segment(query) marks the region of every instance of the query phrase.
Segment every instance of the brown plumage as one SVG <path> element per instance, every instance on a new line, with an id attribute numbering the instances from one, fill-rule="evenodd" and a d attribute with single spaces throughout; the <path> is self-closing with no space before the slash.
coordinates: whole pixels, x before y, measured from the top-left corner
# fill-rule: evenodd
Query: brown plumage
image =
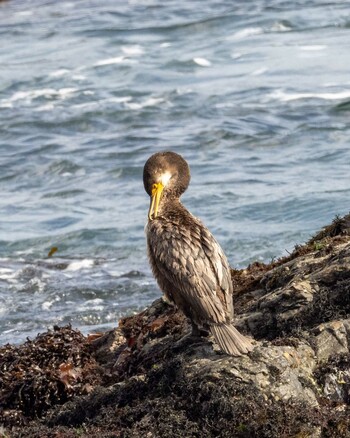
<path id="1" fill-rule="evenodd" d="M 232 285 L 229 265 L 223 250 L 206 227 L 183 206 L 179 198 L 189 185 L 190 175 L 188 164 L 181 156 L 173 152 L 163 152 L 152 155 L 145 164 L 143 177 L 145 189 L 151 199 L 146 230 L 149 261 L 154 275 L 161 289 L 169 300 L 177 305 L 191 321 L 194 329 L 202 328 L 209 329 L 222 350 L 231 355 L 238 356 L 252 350 L 252 345 L 249 339 L 240 334 L 233 325 Z"/>

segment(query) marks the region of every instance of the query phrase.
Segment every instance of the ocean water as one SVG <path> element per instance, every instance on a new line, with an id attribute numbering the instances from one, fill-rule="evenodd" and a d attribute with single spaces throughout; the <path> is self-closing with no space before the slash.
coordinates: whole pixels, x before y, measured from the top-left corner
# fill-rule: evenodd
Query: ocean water
<path id="1" fill-rule="evenodd" d="M 153 152 L 171 149 L 183 155 L 191 165 L 192 179 L 190 187 L 183 197 L 184 204 L 209 227 L 222 245 L 233 267 L 243 267 L 256 260 L 267 261 L 285 254 L 334 218 L 349 211 L 350 187 L 350 2 L 309 0 L 292 2 L 281 0 L 226 1 L 82 0 L 69 1 L 11 0 L 0 3 L 0 343 L 22 341 L 55 324 L 70 323 L 85 333 L 104 330 L 116 326 L 120 317 L 139 311 L 160 295 L 147 263 L 144 229 L 149 201 L 142 185 L 142 165 Z M 48 258 L 51 247 L 57 247 L 57 252 Z"/>

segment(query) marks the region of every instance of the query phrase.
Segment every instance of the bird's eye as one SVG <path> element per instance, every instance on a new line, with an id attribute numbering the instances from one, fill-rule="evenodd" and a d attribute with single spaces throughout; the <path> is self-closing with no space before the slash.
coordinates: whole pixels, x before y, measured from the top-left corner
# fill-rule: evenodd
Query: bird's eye
<path id="1" fill-rule="evenodd" d="M 157 191 L 157 184 L 153 183 L 155 184 L 152 184 L 152 189 L 151 191 L 153 197 L 156 193 Z"/>

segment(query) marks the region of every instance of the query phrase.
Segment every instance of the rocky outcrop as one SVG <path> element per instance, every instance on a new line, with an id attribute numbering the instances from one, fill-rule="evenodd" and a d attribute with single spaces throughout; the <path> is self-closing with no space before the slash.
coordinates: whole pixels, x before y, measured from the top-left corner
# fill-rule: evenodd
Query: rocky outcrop
<path id="1" fill-rule="evenodd" d="M 223 354 L 206 338 L 182 338 L 189 330 L 188 322 L 180 313 L 160 299 L 140 314 L 121 320 L 118 328 L 99 337 L 85 337 L 68 327 L 57 328 L 20 347 L 7 346 L 0 348 L 0 411 L 5 433 L 12 437 L 244 437 L 350 437 L 350 214 L 328 226 L 305 245 L 297 247 L 292 254 L 269 265 L 256 263 L 241 271 L 233 270 L 232 275 L 235 293 L 236 327 L 255 339 L 255 350 L 248 355 L 236 358 Z"/>

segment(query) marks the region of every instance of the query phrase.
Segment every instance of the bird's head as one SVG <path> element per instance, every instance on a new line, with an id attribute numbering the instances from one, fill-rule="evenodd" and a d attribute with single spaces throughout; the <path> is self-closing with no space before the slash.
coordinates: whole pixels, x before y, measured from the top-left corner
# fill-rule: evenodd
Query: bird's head
<path id="1" fill-rule="evenodd" d="M 143 180 L 145 189 L 151 199 L 149 212 L 148 213 L 149 220 L 155 219 L 159 212 L 160 207 L 165 200 L 174 199 L 178 199 L 187 188 L 190 181 L 190 172 L 188 164 L 179 154 L 170 151 L 157 153 L 151 156 L 144 165 Z"/>

